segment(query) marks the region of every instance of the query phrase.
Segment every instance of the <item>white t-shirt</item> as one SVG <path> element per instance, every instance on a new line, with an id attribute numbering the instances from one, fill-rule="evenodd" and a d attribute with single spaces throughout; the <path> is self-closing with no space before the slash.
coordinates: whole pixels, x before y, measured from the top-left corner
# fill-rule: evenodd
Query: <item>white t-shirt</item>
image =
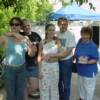
<path id="1" fill-rule="evenodd" d="M 74 34 L 73 34 L 69 31 L 67 31 L 64 33 L 57 32 L 57 37 L 60 39 L 61 43 L 63 49 L 67 50 L 69 48 L 75 48 L 76 43 L 75 42 L 75 38 Z M 66 60 L 71 58 L 73 55 L 73 51 L 71 54 L 67 56 L 63 59 L 61 60 Z"/>

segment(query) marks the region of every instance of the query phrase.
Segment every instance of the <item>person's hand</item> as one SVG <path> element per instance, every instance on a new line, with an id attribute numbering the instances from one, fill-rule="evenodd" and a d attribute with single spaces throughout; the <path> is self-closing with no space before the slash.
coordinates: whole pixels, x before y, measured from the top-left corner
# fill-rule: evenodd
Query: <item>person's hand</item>
<path id="1" fill-rule="evenodd" d="M 20 43 L 24 38 L 24 36 L 23 36 L 18 33 L 13 34 L 13 35 Z"/>
<path id="2" fill-rule="evenodd" d="M 36 45 L 33 45 L 31 41 L 30 41 L 28 37 L 26 37 L 27 42 L 26 40 L 27 45 L 28 53 L 30 56 L 34 56 L 36 54 L 37 50 L 37 49 Z"/>
<path id="3" fill-rule="evenodd" d="M 11 32 L 7 32 L 3 34 L 6 36 L 9 37 L 13 36 L 12 35 L 12 33 Z"/>
<path id="4" fill-rule="evenodd" d="M 43 55 L 42 58 L 43 59 L 46 61 L 48 61 L 50 57 L 50 55 L 46 54 L 48 55 Z"/>
<path id="5" fill-rule="evenodd" d="M 23 39 L 24 37 L 18 33 L 12 32 L 8 32 L 4 34 L 6 37 L 12 37 L 16 42 L 20 43 Z"/>
<path id="6" fill-rule="evenodd" d="M 79 59 L 78 63 L 83 64 L 87 64 L 88 62 L 88 57 L 86 56 L 80 56 Z"/>

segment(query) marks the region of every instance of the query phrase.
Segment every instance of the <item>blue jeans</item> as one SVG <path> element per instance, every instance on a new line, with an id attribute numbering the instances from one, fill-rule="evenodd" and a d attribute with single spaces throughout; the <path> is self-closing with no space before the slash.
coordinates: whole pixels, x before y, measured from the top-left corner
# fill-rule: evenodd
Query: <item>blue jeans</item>
<path id="1" fill-rule="evenodd" d="M 7 95 L 7 99 L 5 100 L 24 100 L 24 91 L 26 79 L 26 73 L 25 66 L 20 66 L 19 68 L 15 68 L 9 67 L 5 69 L 4 82 L 5 80 L 5 87 Z"/>
<path id="2" fill-rule="evenodd" d="M 71 80 L 72 70 L 72 59 L 68 59 L 70 60 L 65 60 L 59 61 L 59 68 L 60 66 L 59 71 L 60 71 L 59 74 L 60 75 L 59 78 L 59 94 L 60 100 L 69 100 L 70 96 Z"/>
<path id="3" fill-rule="evenodd" d="M 38 75 L 38 66 L 26 66 L 27 76 L 28 77 L 37 77 Z"/>

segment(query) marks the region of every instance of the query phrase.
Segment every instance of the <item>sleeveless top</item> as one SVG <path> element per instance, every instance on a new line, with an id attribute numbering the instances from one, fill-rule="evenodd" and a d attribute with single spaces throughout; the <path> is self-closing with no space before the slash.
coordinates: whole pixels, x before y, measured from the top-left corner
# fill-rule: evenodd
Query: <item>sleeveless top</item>
<path id="1" fill-rule="evenodd" d="M 43 46 L 43 50 L 42 54 L 45 56 L 47 54 L 54 54 L 58 52 L 57 47 L 57 46 L 54 40 L 48 43 L 45 43 Z"/>
<path id="2" fill-rule="evenodd" d="M 24 38 L 21 43 L 17 43 L 10 37 L 9 36 L 6 44 L 5 53 L 5 57 L 3 61 L 4 64 L 7 65 L 12 65 L 16 66 L 23 65 L 25 62 L 25 54 L 27 50 L 27 46 L 26 41 Z"/>

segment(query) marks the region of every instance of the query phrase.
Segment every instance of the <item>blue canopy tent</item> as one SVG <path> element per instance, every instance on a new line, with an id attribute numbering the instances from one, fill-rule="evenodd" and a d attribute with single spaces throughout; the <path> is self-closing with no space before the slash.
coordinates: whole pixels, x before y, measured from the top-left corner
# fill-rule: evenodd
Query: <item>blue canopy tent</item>
<path id="1" fill-rule="evenodd" d="M 91 12 L 82 8 L 75 4 L 70 5 L 65 7 L 60 8 L 58 11 L 54 12 L 49 16 L 50 20 L 57 20 L 61 17 L 65 17 L 69 20 L 92 20 L 97 21 L 95 20 L 100 20 L 100 14 L 94 13 L 96 12 Z"/>

